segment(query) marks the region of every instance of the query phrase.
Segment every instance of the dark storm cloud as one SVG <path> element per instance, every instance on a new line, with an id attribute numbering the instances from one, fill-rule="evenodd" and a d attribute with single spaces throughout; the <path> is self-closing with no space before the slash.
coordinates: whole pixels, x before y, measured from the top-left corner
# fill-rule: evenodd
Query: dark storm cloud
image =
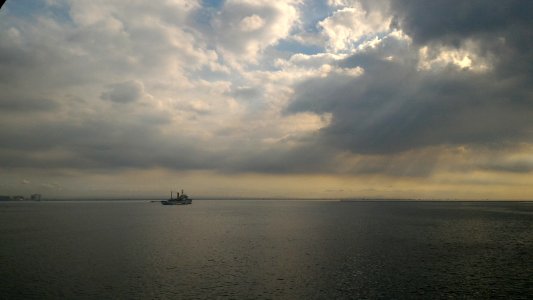
<path id="1" fill-rule="evenodd" d="M 3 142 L 0 158 L 0 165 L 7 167 L 23 167 L 95 169 L 142 168 L 159 166 L 178 169 L 184 169 L 201 168 L 209 164 L 210 159 L 204 150 L 195 147 L 192 141 L 164 134 L 159 129 L 158 124 L 149 124 L 135 120 L 127 120 L 113 119 L 104 116 L 90 120 L 59 120 L 51 122 L 41 123 L 28 121 L 27 123 L 4 127 L 0 128 L 0 138 Z"/>
<path id="2" fill-rule="evenodd" d="M 4 95 L 0 95 L 0 111 L 12 113 L 13 112 L 23 112 L 25 113 L 39 111 L 49 111 L 53 110 L 59 106 L 55 101 L 45 98 L 41 98 L 27 97 L 23 98 L 19 96 Z"/>
<path id="3" fill-rule="evenodd" d="M 521 38 L 523 29 L 531 28 L 532 20 L 533 2 L 528 0 L 509 0 L 505 1 L 493 0 L 472 0 L 468 1 L 456 0 L 436 0 L 432 1 L 416 0 L 396 0 L 390 2 L 400 27 L 416 41 L 423 44 L 432 41 L 461 42 L 464 37 L 485 37 L 489 39 L 495 39 L 501 36 L 516 38 Z"/>
<path id="4" fill-rule="evenodd" d="M 485 170 L 501 172 L 516 173 L 529 173 L 533 172 L 533 163 L 529 161 L 515 161 L 511 162 L 494 162 L 485 164 L 480 166 L 480 168 Z"/>
<path id="5" fill-rule="evenodd" d="M 532 79 L 530 70 L 533 40 L 525 27 L 531 28 L 531 15 L 528 20 L 524 14 L 532 14 L 530 1 L 430 1 L 391 1 L 397 13 L 396 22 L 417 42 L 412 45 L 389 37 L 375 49 L 371 48 L 350 57 L 339 63 L 344 67 L 360 66 L 365 69 L 365 74 L 357 78 L 336 75 L 308 80 L 297 86 L 294 101 L 287 107 L 287 113 L 307 112 L 332 113 L 332 123 L 321 131 L 317 143 L 324 143 L 356 153 L 374 154 L 395 153 L 429 146 L 456 145 L 504 146 L 516 143 L 533 141 L 533 100 L 531 90 Z M 493 69 L 486 72 L 475 72 L 450 64 L 437 70 L 422 70 L 418 68 L 418 50 L 428 43 L 458 47 L 468 38 L 479 42 L 478 55 L 493 64 Z M 393 56 L 394 60 L 386 60 L 387 56 Z M 496 42 L 499 37 L 505 42 Z"/>
<path id="6" fill-rule="evenodd" d="M 477 41 L 481 44 L 480 55 L 493 55 L 497 58 L 496 63 L 499 75 L 512 76 L 521 76 L 526 75 L 530 81 L 533 68 L 531 62 L 533 58 L 532 44 L 533 38 L 533 1 L 525 0 L 511 0 L 507 1 L 489 0 L 462 1 L 458 0 L 438 0 L 434 1 L 408 0 L 391 1 L 391 6 L 396 17 L 393 22 L 413 38 L 417 44 L 440 43 L 458 47 L 468 39 Z"/>
<path id="7" fill-rule="evenodd" d="M 527 137 L 533 124 L 530 105 L 520 102 L 521 91 L 514 88 L 528 88 L 514 86 L 510 88 L 492 85 L 496 78 L 492 76 L 479 76 L 453 69 L 437 74 L 420 73 L 413 67 L 386 61 L 379 61 L 371 64 L 365 75 L 358 79 L 345 78 L 338 76 L 307 81 L 298 87 L 298 96 L 289 107 L 290 112 L 312 111 L 318 113 L 333 113 L 332 124 L 321 132 L 323 141 L 357 153 L 392 153 L 427 146 L 443 144 L 489 144 L 518 141 Z"/>
<path id="8" fill-rule="evenodd" d="M 109 86 L 109 90 L 103 93 L 102 93 L 101 97 L 103 100 L 107 100 L 118 103 L 126 103 L 135 102 L 141 99 L 143 92 L 143 87 L 141 83 L 136 81 L 129 81 L 115 84 Z"/>
<path id="9" fill-rule="evenodd" d="M 291 147 L 286 147 L 286 145 L 280 144 L 274 148 L 268 147 L 259 148 L 253 147 L 236 151 L 230 155 L 226 155 L 222 163 L 218 166 L 220 170 L 228 172 L 255 172 L 277 174 L 284 173 L 288 174 L 293 173 L 305 173 L 309 172 L 313 173 L 319 170 L 323 172 L 334 170 L 335 163 L 327 160 L 336 154 L 326 147 L 316 146 L 311 148 Z"/>
<path id="10" fill-rule="evenodd" d="M 134 118 L 130 115 L 126 118 L 117 117 L 113 111 L 81 119 L 72 118 L 42 122 L 30 119 L 23 123 L 7 123 L 0 128 L 0 139 L 2 143 L 0 150 L 0 165 L 6 168 L 36 168 L 47 169 L 62 168 L 82 170 L 92 170 L 99 169 L 106 170 L 136 168 L 143 169 L 158 167 L 179 170 L 215 170 L 232 173 L 245 172 L 280 173 L 292 173 L 331 169 L 332 164 L 323 159 L 328 150 L 317 147 L 306 151 L 305 154 L 283 144 L 273 145 L 269 147 L 259 147 L 254 143 L 245 143 L 235 147 L 233 142 L 222 137 L 209 140 L 208 144 L 201 140 L 186 134 L 169 133 L 164 130 L 166 124 L 152 118 Z"/>

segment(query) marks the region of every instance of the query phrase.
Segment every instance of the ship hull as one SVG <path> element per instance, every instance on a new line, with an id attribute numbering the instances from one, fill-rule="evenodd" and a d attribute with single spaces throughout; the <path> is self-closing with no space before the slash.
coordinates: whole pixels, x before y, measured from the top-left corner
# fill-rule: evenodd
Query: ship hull
<path id="1" fill-rule="evenodd" d="M 161 201 L 161 204 L 164 205 L 185 205 L 192 204 L 189 200 L 188 202 L 182 201 L 169 200 L 168 200 Z"/>

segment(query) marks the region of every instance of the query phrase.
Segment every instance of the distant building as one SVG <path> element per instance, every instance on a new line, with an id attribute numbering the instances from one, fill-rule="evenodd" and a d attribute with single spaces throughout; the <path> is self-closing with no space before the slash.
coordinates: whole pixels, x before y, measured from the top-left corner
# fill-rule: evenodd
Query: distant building
<path id="1" fill-rule="evenodd" d="M 41 194 L 33 194 L 30 196 L 30 200 L 36 201 L 40 201 L 42 197 Z"/>

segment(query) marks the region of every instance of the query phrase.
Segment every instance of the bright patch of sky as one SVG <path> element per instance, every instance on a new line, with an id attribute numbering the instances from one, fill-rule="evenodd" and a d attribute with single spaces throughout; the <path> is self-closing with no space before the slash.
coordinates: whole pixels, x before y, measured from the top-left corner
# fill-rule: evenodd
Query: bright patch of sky
<path id="1" fill-rule="evenodd" d="M 278 42 L 276 49 L 282 52 L 295 53 L 300 53 L 310 55 L 321 53 L 326 49 L 318 45 L 300 43 L 300 42 L 289 39 L 285 39 Z"/>
<path id="2" fill-rule="evenodd" d="M 301 21 L 302 25 L 301 27 L 304 32 L 318 33 L 320 30 L 317 24 L 324 19 L 332 14 L 334 8 L 327 4 L 327 2 L 323 0 L 314 0 L 310 1 L 304 1 L 300 6 L 300 13 L 302 17 Z"/>
<path id="3" fill-rule="evenodd" d="M 205 7 L 218 9 L 219 8 L 223 5 L 226 0 L 202 0 L 202 6 Z"/>
<path id="4" fill-rule="evenodd" d="M 45 0 L 21 0 L 19 1 L 7 1 L 2 8 L 2 13 L 20 18 L 30 19 L 42 16 L 46 16 L 51 18 L 58 22 L 72 22 L 69 14 L 68 7 L 63 1 Z"/>

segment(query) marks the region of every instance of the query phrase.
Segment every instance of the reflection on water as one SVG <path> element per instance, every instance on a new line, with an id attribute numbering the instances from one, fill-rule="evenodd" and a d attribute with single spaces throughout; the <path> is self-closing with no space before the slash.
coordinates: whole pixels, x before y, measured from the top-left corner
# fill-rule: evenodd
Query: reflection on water
<path id="1" fill-rule="evenodd" d="M 533 223 L 533 204 L 527 203 L 351 202 L 310 201 L 195 201 L 194 205 L 170 207 L 148 202 L 72 202 L 0 203 L 0 297 L 5 299 L 24 298 L 187 298 L 313 298 L 421 298 L 466 297 L 474 298 L 521 297 L 533 296 Z"/>

